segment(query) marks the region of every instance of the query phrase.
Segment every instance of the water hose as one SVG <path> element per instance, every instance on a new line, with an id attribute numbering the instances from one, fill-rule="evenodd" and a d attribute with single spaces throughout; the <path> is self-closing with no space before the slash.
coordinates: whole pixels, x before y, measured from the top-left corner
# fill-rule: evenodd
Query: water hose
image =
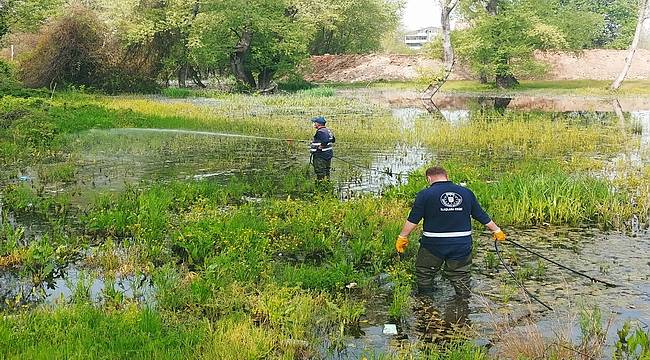
<path id="1" fill-rule="evenodd" d="M 528 252 L 553 264 L 561 268 L 569 271 L 575 274 L 586 278 L 594 282 L 601 283 L 609 287 L 619 287 L 620 285 L 615 284 L 605 281 L 597 279 L 577 270 L 570 268 L 559 263 L 553 260 L 548 258 L 543 255 L 532 250 L 512 240 L 506 240 L 507 242 Z"/>
<path id="2" fill-rule="evenodd" d="M 524 286 L 524 284 L 517 279 L 516 276 L 510 267 L 506 264 L 501 255 L 501 252 L 498 245 L 498 241 L 495 240 L 494 245 L 496 253 L 500 261 L 503 266 L 507 271 L 518 286 L 530 297 L 550 311 L 553 311 L 553 309 L 535 296 Z"/>

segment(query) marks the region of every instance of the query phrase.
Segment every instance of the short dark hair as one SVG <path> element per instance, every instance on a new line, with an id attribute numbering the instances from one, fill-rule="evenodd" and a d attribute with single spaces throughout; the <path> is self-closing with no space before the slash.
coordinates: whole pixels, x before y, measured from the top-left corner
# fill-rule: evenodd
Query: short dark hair
<path id="1" fill-rule="evenodd" d="M 439 166 L 435 166 L 427 169 L 425 174 L 426 174 L 427 177 L 432 176 L 432 177 L 436 176 L 443 175 L 446 177 L 448 177 L 447 171 L 443 168 Z"/>

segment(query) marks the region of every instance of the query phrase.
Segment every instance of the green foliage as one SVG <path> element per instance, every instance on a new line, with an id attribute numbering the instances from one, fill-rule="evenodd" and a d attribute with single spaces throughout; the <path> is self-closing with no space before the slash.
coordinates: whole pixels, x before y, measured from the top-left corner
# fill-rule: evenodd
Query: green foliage
<path id="1" fill-rule="evenodd" d="M 602 324 L 602 315 L 599 307 L 594 307 L 590 309 L 583 306 L 580 312 L 579 321 L 580 329 L 583 342 L 584 343 L 589 341 L 593 338 L 601 338 L 605 336 L 605 331 Z"/>
<path id="2" fill-rule="evenodd" d="M 35 0 L 22 0 L 18 1 L 14 0 L 9 2 L 10 6 L 10 30 L 13 32 L 36 32 L 46 21 L 60 13 L 66 2 L 65 0 L 51 0 L 47 1 Z"/>
<path id="3" fill-rule="evenodd" d="M 399 12 L 403 3 L 384 0 L 361 0 L 355 1 L 335 0 L 317 2 L 313 1 L 313 9 L 310 17 L 317 27 L 310 45 L 310 53 L 318 55 L 324 54 L 361 53 L 366 53 L 380 50 L 385 35 L 395 31 L 399 22 Z"/>
<path id="4" fill-rule="evenodd" d="M 626 322 L 621 329 L 617 330 L 618 339 L 615 345 L 615 351 L 613 359 L 618 360 L 626 360 L 639 359 L 644 360 L 650 358 L 650 332 L 646 331 L 639 327 L 633 328 L 631 322 Z"/>
<path id="5" fill-rule="evenodd" d="M 391 303 L 387 313 L 395 319 L 401 319 L 406 317 L 410 312 L 411 294 L 413 291 L 413 269 L 406 263 L 399 262 L 392 266 L 388 271 L 391 280 L 394 284 Z"/>
<path id="6" fill-rule="evenodd" d="M 297 74 L 290 74 L 288 77 L 278 83 L 278 89 L 284 91 L 292 91 L 307 90 L 317 86 L 307 81 L 301 76 Z"/>
<path id="7" fill-rule="evenodd" d="M 9 91 L 18 87 L 18 83 L 15 76 L 15 69 L 11 64 L 4 60 L 0 60 L 0 97 L 4 93 Z"/>
<path id="8" fill-rule="evenodd" d="M 594 1 L 578 0 L 571 0 L 571 5 L 579 11 L 586 11 L 603 17 L 605 23 L 599 28 L 595 29 L 598 33 L 596 38 L 590 47 L 597 48 L 605 47 L 609 48 L 624 49 L 628 48 L 634 35 L 638 13 L 638 0 L 598 0 Z M 581 27 L 573 26 L 573 30 L 583 31 Z"/>
<path id="9" fill-rule="evenodd" d="M 534 60 L 534 51 L 538 49 L 561 49 L 567 47 L 565 36 L 557 28 L 539 21 L 529 13 L 524 12 L 516 7 L 505 7 L 500 13 L 493 15 L 482 13 L 475 18 L 470 29 L 462 33 L 456 46 L 459 57 L 467 61 L 475 72 L 485 78 L 496 77 L 498 87 L 512 87 L 512 83 L 501 84 L 499 80 L 523 76 L 538 75 L 542 73 L 544 69 L 542 65 Z"/>
<path id="10" fill-rule="evenodd" d="M 426 358 L 430 360 L 486 360 L 490 358 L 485 348 L 477 346 L 470 342 L 466 341 L 457 340 L 442 346 L 434 346 Z"/>
<path id="11" fill-rule="evenodd" d="M 539 27 L 549 26 L 553 27 L 547 36 L 552 37 L 561 37 L 564 42 L 564 48 L 572 50 L 586 49 L 596 47 L 596 44 L 605 27 L 605 14 L 592 11 L 588 8 L 580 4 L 580 0 L 565 1 L 555 0 L 541 2 L 536 0 L 522 0 L 518 10 L 535 16 L 543 22 L 535 25 Z"/>
<path id="12" fill-rule="evenodd" d="M 38 172 L 39 180 L 44 183 L 69 182 L 73 181 L 75 176 L 75 168 L 74 164 L 70 163 L 61 163 L 57 164 L 53 164 L 48 166 L 43 166 L 39 167 Z"/>
<path id="13" fill-rule="evenodd" d="M 9 23 L 10 17 L 11 7 L 13 3 L 9 1 L 6 1 L 0 4 L 0 41 L 4 35 L 8 32 L 9 28 Z"/>
<path id="14" fill-rule="evenodd" d="M 318 97 L 330 97 L 335 95 L 335 89 L 334 89 L 330 87 L 319 86 L 314 88 L 302 90 L 297 91 L 297 95 L 301 96 Z"/>
<path id="15" fill-rule="evenodd" d="M 461 32 L 456 42 L 459 56 L 469 63 L 474 71 L 483 79 L 496 77 L 498 87 L 510 87 L 516 83 L 512 79 L 523 76 L 536 76 L 544 73 L 544 68 L 533 59 L 534 50 L 578 50 L 606 46 L 618 47 L 619 42 L 629 43 L 630 27 L 632 34 L 635 20 L 635 0 L 619 0 L 614 2 L 573 0 L 569 1 L 499 0 L 496 13 L 489 13 L 484 9 L 468 4 L 464 5 L 465 17 L 471 21 L 472 28 Z M 499 79 L 511 79 L 501 86 Z"/>
<path id="16" fill-rule="evenodd" d="M 171 88 L 166 88 L 161 90 L 162 95 L 163 95 L 170 98 L 186 98 L 191 96 L 192 95 L 192 91 L 188 89 L 169 87 Z"/>
<path id="17" fill-rule="evenodd" d="M 58 359 L 81 358 L 90 358 L 173 359 L 183 358 L 192 353 L 205 334 L 206 323 L 196 321 L 188 324 L 178 321 L 171 321 L 153 309 L 139 309 L 133 306 L 120 311 L 106 311 L 90 305 L 74 305 L 53 309 L 45 308 L 8 317 L 0 323 L 0 356 L 9 359 L 32 358 L 54 358 Z"/>
<path id="18" fill-rule="evenodd" d="M 549 163 L 543 165 L 539 163 L 531 167 L 525 165 L 494 178 L 489 169 L 483 169 L 465 166 L 456 162 L 443 162 L 443 166 L 449 171 L 452 180 L 466 182 L 468 186 L 476 195 L 484 209 L 500 223 L 529 226 L 546 223 L 555 224 L 573 224 L 598 223 L 604 226 L 619 226 L 624 218 L 631 217 L 627 210 L 622 210 L 627 199 L 619 193 L 615 192 L 608 181 L 583 175 L 571 175 L 559 168 L 557 164 Z M 396 196 L 411 199 L 425 185 L 423 176 L 417 176 L 405 187 L 389 192 L 388 196 Z M 544 172 L 540 173 L 540 167 L 544 167 Z"/>
<path id="19" fill-rule="evenodd" d="M 17 249 L 22 245 L 24 238 L 24 227 L 18 226 L 15 227 L 3 218 L 0 224 L 0 256 L 8 255 Z"/>

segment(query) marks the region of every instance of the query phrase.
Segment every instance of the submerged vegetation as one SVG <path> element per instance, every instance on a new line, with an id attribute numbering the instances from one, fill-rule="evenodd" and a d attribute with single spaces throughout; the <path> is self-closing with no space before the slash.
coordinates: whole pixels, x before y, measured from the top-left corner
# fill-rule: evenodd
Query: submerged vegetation
<path id="1" fill-rule="evenodd" d="M 218 172 L 216 178 L 178 178 L 176 173 L 149 179 L 125 178 L 126 184 L 99 186 L 100 180 L 111 176 L 110 164 L 92 164 L 99 156 L 140 155 L 159 149 L 160 153 L 236 150 L 242 145 L 212 142 L 198 137 L 140 142 L 120 131 L 100 133 L 87 130 L 130 128 L 181 129 L 280 138 L 245 149 L 248 157 L 261 157 L 265 151 L 303 151 L 299 141 L 310 138 L 308 116 L 325 113 L 337 134 L 337 150 L 344 154 L 371 146 L 393 147 L 397 144 L 417 144 L 427 149 L 450 173 L 453 180 L 470 187 L 493 218 L 507 230 L 532 226 L 593 226 L 622 230 L 647 227 L 650 220 L 650 172 L 647 165 L 622 164 L 619 157 L 639 147 L 635 126 L 606 116 L 590 123 L 560 114 L 475 111 L 466 123 L 454 125 L 430 115 L 409 127 L 391 117 L 386 109 L 337 96 L 334 88 L 316 88 L 292 94 L 263 97 L 214 93 L 202 98 L 172 99 L 189 97 L 188 92 L 168 93 L 168 97 L 108 97 L 64 92 L 51 98 L 0 98 L 0 146 L 3 184 L 0 200 L 0 269 L 28 281 L 26 290 L 3 292 L 3 320 L 0 324 L 0 355 L 9 358 L 40 358 L 56 352 L 60 358 L 91 356 L 149 358 L 279 358 L 324 357 L 346 349 L 346 338 L 357 333 L 371 303 L 382 296 L 389 319 L 403 326 L 413 311 L 412 279 L 415 245 L 401 258 L 394 252 L 394 237 L 399 231 L 416 192 L 426 186 L 420 169 L 409 175 L 407 183 L 383 190 L 383 196 L 362 195 L 342 202 L 332 185 L 313 183 L 303 161 L 285 167 L 273 163 L 252 172 Z M 489 358 L 486 350 L 460 338 L 443 344 L 416 344 L 394 354 L 374 354 L 372 349 L 359 349 L 350 356 L 374 358 Z M 47 286 L 71 269 L 89 272 L 70 285 L 71 293 L 50 305 L 34 306 L 44 298 Z M 522 264 L 516 275 L 521 281 L 537 281 L 545 276 L 545 266 L 519 259 L 508 253 L 508 262 Z M 153 301 L 142 300 L 141 290 L 119 291 L 117 284 L 125 278 L 139 279 L 136 288 L 151 288 Z M 218 157 L 224 168 L 254 164 L 240 157 Z M 498 303 L 509 301 L 517 290 L 509 281 L 496 297 Z M 491 271 L 499 265 L 492 252 L 480 264 Z M 642 335 L 629 332 L 620 335 L 640 343 Z M 87 166 L 99 166 L 98 174 L 84 175 Z M 476 226 L 478 244 L 486 238 Z M 620 353 L 633 351 L 621 344 Z M 103 284 L 97 294 L 94 282 Z"/>

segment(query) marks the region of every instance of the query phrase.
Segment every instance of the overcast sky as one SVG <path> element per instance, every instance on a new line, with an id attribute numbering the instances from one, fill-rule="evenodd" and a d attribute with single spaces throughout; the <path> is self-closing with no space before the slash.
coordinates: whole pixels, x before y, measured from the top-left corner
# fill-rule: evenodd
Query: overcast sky
<path id="1" fill-rule="evenodd" d="M 430 26 L 439 26 L 440 22 L 439 17 L 440 17 L 439 12 L 437 9 L 438 0 L 407 0 L 403 15 L 402 22 L 406 30 L 414 30 Z"/>

